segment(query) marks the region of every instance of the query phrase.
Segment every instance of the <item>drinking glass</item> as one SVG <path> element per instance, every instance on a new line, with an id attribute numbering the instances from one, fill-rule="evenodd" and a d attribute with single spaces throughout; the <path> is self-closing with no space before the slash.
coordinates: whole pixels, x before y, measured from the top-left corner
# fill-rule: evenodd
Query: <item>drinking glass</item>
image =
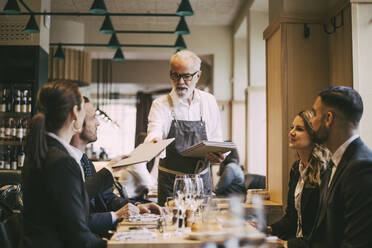
<path id="1" fill-rule="evenodd" d="M 185 225 L 185 210 L 186 210 L 188 206 L 190 201 L 189 200 L 191 197 L 191 181 L 189 177 L 185 175 L 185 176 L 178 177 L 175 179 L 173 191 L 173 199 L 176 206 L 178 210 L 177 213 L 178 213 L 177 220 L 177 233 L 179 233 L 179 224 L 180 214 L 183 219 L 182 224 L 182 232 L 184 231 Z"/>

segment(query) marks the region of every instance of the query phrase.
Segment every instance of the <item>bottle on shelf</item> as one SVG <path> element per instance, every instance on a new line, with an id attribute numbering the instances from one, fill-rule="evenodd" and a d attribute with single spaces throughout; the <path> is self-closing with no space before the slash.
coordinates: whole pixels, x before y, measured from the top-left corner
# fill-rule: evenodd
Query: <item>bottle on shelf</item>
<path id="1" fill-rule="evenodd" d="M 25 89 L 25 91 L 24 89 L 22 93 L 21 106 L 21 112 L 24 113 L 28 113 L 28 94 L 29 94 L 27 89 Z"/>
<path id="2" fill-rule="evenodd" d="M 21 106 L 22 94 L 20 90 L 16 90 L 15 92 L 14 101 L 14 112 L 19 113 L 21 112 Z"/>
<path id="3" fill-rule="evenodd" d="M 12 168 L 10 167 L 11 161 L 11 148 L 12 147 L 8 146 L 4 158 L 5 163 L 4 164 L 4 169 L 10 170 L 8 169 Z"/>
<path id="4" fill-rule="evenodd" d="M 27 109 L 27 113 L 31 113 L 32 111 L 32 101 L 31 90 L 29 90 L 28 93 L 28 98 Z"/>
<path id="5" fill-rule="evenodd" d="M 23 140 L 25 139 L 28 134 L 28 121 L 27 119 L 23 119 L 22 121 L 23 135 Z"/>
<path id="6" fill-rule="evenodd" d="M 1 92 L 0 101 L 0 112 L 6 112 L 7 105 L 7 101 L 6 88 L 3 88 Z"/>
<path id="7" fill-rule="evenodd" d="M 24 147 L 22 144 L 20 147 L 19 145 L 18 158 L 18 169 L 22 169 L 24 164 L 25 156 Z"/>
<path id="8" fill-rule="evenodd" d="M 13 106 L 13 101 L 14 101 L 11 89 L 9 88 L 7 88 L 6 91 L 7 98 L 6 103 L 6 112 L 12 112 L 14 111 Z"/>
<path id="9" fill-rule="evenodd" d="M 0 140 L 5 140 L 5 121 L 7 120 L 3 119 L 1 120 L 0 121 Z"/>
<path id="10" fill-rule="evenodd" d="M 17 170 L 18 168 L 18 153 L 17 148 L 15 145 L 12 150 L 11 163 L 11 170 Z"/>
<path id="11" fill-rule="evenodd" d="M 11 136 L 11 119 L 4 120 L 5 122 L 5 140 L 10 140 Z"/>
<path id="12" fill-rule="evenodd" d="M 16 140 L 20 142 L 22 142 L 24 138 L 23 120 L 24 119 L 20 119 L 18 120 L 17 129 Z"/>
<path id="13" fill-rule="evenodd" d="M 0 169 L 4 169 L 5 163 L 5 154 L 2 153 L 0 148 Z"/>
<path id="14" fill-rule="evenodd" d="M 17 139 L 17 124 L 15 119 L 14 118 L 10 118 L 11 122 L 11 135 L 10 140 L 16 141 Z"/>

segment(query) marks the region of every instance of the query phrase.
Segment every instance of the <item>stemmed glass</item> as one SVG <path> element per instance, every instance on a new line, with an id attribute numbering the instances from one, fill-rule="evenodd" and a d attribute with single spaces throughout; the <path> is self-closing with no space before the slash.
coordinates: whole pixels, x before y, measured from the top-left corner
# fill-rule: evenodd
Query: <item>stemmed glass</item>
<path id="1" fill-rule="evenodd" d="M 181 214 L 181 218 L 183 218 L 182 225 L 182 231 L 184 231 L 185 225 L 185 212 L 187 208 L 189 203 L 189 199 L 191 198 L 191 182 L 190 178 L 185 175 L 183 176 L 176 177 L 174 184 L 173 193 L 173 199 L 177 208 L 181 213 L 179 213 L 178 211 L 176 227 L 177 229 L 177 233 L 179 233 L 179 222 L 180 214 Z"/>
<path id="2" fill-rule="evenodd" d="M 190 207 L 192 212 L 192 221 L 194 221 L 195 212 L 198 210 L 204 199 L 204 189 L 203 182 L 202 178 L 198 175 L 190 175 L 191 180 L 192 184 L 192 199 Z"/>

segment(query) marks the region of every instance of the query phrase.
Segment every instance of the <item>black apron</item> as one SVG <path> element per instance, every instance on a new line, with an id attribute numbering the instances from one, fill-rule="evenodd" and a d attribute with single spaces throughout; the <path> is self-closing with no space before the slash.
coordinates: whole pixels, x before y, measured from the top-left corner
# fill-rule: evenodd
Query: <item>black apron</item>
<path id="1" fill-rule="evenodd" d="M 202 116 L 202 103 L 200 106 L 201 114 L 200 112 L 201 120 L 199 121 L 195 121 L 177 120 L 175 114 L 172 100 L 169 94 L 168 97 L 168 103 L 169 103 L 173 119 L 171 125 L 167 138 L 176 138 L 166 149 L 166 158 L 160 160 L 159 166 L 158 183 L 158 201 L 159 205 L 163 206 L 167 197 L 173 197 L 173 189 L 174 181 L 177 175 L 192 174 L 199 174 L 203 181 L 205 194 L 211 194 L 212 188 L 211 176 L 209 162 L 204 158 L 195 158 L 185 157 L 179 154 L 190 146 L 191 146 L 203 140 L 208 140 L 205 125 Z"/>

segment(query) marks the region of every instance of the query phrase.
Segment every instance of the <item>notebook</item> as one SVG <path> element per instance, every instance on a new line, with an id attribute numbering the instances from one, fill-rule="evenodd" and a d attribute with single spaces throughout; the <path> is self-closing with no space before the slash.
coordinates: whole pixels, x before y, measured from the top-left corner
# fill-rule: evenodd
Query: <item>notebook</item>
<path id="1" fill-rule="evenodd" d="M 167 139 L 159 141 L 156 143 L 148 142 L 150 143 L 143 143 L 136 147 L 130 155 L 129 157 L 121 160 L 119 162 L 112 166 L 112 168 L 116 168 L 123 167 L 130 165 L 144 162 L 148 162 L 161 153 L 167 146 L 173 142 L 174 138 L 170 138 L 172 139 Z"/>
<path id="2" fill-rule="evenodd" d="M 202 141 L 190 147 L 180 153 L 182 156 L 189 157 L 203 157 L 209 152 L 217 153 L 220 152 L 224 153 L 233 150 L 231 149 L 236 149 L 236 147 L 235 143 L 231 142 L 227 142 L 207 141 Z"/>

